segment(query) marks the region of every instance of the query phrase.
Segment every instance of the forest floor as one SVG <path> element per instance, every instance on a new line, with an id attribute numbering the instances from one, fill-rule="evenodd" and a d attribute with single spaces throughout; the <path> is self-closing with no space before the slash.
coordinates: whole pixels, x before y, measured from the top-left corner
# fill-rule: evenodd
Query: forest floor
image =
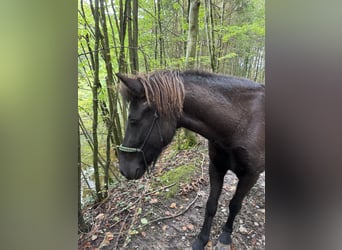
<path id="1" fill-rule="evenodd" d="M 209 193 L 208 162 L 207 143 L 205 139 L 200 138 L 197 146 L 186 150 L 175 150 L 175 142 L 164 151 L 151 175 L 146 174 L 141 180 L 133 181 L 123 181 L 111 190 L 107 198 L 95 208 L 88 207 L 84 211 L 85 218 L 92 225 L 89 233 L 79 233 L 79 249 L 169 249 L 191 249 L 191 245 L 199 232 L 203 223 L 206 201 Z M 232 236 L 232 249 L 236 250 L 249 249 L 265 249 L 265 176 L 263 172 L 258 181 L 244 200 L 242 208 L 235 220 L 234 229 Z M 228 204 L 233 195 L 238 181 L 234 174 L 229 171 L 226 175 L 217 213 L 214 219 L 210 237 L 206 250 L 211 250 L 215 246 L 222 227 L 229 214 Z M 187 178 L 173 180 L 172 176 L 164 174 L 180 166 L 185 166 Z M 191 163 L 195 168 L 187 167 Z"/>

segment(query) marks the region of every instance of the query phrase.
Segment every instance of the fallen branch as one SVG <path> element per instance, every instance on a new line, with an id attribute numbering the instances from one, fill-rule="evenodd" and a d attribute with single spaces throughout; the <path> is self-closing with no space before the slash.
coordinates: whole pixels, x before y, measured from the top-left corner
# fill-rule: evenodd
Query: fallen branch
<path id="1" fill-rule="evenodd" d="M 146 195 L 150 195 L 157 192 L 161 191 L 161 190 L 169 188 L 175 185 L 176 185 L 176 183 L 172 183 L 172 184 L 159 188 L 161 189 L 155 190 L 145 194 Z"/>
<path id="2" fill-rule="evenodd" d="M 197 200 L 199 195 L 197 194 L 196 196 L 188 205 L 184 210 L 174 215 L 162 217 L 149 221 L 148 223 L 140 226 L 136 228 L 134 228 L 135 230 L 140 229 L 146 226 L 159 221 L 169 219 L 175 218 L 179 216 L 184 214 L 196 201 Z"/>
<path id="3" fill-rule="evenodd" d="M 203 172 L 204 167 L 203 169 L 205 159 L 205 155 L 202 153 L 201 152 L 203 159 L 202 158 L 201 169 L 201 175 L 202 173 L 201 177 L 204 178 L 204 170 Z"/>
<path id="4" fill-rule="evenodd" d="M 119 241 L 120 237 L 126 222 L 129 215 L 128 213 L 124 220 L 121 227 L 117 238 L 116 241 L 115 245 L 113 249 L 117 249 L 117 248 Z"/>
<path id="5" fill-rule="evenodd" d="M 147 179 L 146 184 L 145 182 L 144 190 L 141 196 L 138 200 L 138 205 L 134 212 L 131 223 L 129 227 L 128 232 L 125 239 L 123 244 L 123 248 L 127 248 L 126 247 L 128 243 L 128 239 L 130 236 L 130 232 L 132 231 L 133 227 L 138 215 L 138 211 L 141 206 L 142 201 L 145 196 L 149 186 L 150 179 Z"/>
<path id="6" fill-rule="evenodd" d="M 127 210 L 137 203 L 142 199 L 142 195 L 141 197 L 137 198 L 134 202 L 130 203 L 119 211 L 115 213 L 114 213 L 109 217 L 112 218 L 116 216 L 116 215 L 120 214 L 125 211 Z"/>
<path id="7" fill-rule="evenodd" d="M 152 191 L 152 192 L 147 193 L 143 195 L 142 195 L 133 202 L 129 204 L 123 208 L 119 211 L 111 215 L 110 218 L 112 218 L 119 214 L 120 214 L 124 211 L 127 210 L 134 205 L 140 201 L 140 200 L 148 195 L 150 195 L 154 193 L 158 192 L 164 189 L 174 186 L 177 183 L 172 183 L 174 184 L 171 184 L 167 186 L 161 187 L 160 189 Z"/>

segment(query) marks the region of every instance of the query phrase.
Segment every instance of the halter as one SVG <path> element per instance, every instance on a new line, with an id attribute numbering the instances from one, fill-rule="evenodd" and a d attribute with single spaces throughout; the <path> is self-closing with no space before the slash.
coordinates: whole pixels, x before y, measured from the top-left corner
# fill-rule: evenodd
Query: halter
<path id="1" fill-rule="evenodd" d="M 143 150 L 144 147 L 147 142 L 148 141 L 155 124 L 157 125 L 158 130 L 161 142 L 163 146 L 163 137 L 162 137 L 160 125 L 158 121 L 159 116 L 157 112 L 154 113 L 154 118 L 152 122 L 152 124 L 142 144 L 139 148 L 129 147 L 123 146 L 122 144 L 116 147 L 120 150 L 120 151 L 128 153 L 142 153 L 142 154 L 144 161 L 145 167 L 148 171 L 149 174 L 150 172 L 146 159 L 145 154 Z M 152 170 L 154 167 L 158 157 L 156 157 L 153 161 Z"/>

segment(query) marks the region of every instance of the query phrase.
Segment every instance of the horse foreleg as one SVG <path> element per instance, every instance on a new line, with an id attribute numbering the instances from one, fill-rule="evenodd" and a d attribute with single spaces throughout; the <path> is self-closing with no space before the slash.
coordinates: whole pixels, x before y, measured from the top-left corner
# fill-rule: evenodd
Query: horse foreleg
<path id="1" fill-rule="evenodd" d="M 223 244 L 228 245 L 230 245 L 232 241 L 231 239 L 231 235 L 233 228 L 233 223 L 236 216 L 239 212 L 241 208 L 243 199 L 254 185 L 258 179 L 259 175 L 259 174 L 250 175 L 246 174 L 242 176 L 239 176 L 239 180 L 236 191 L 233 197 L 230 202 L 229 207 L 229 216 L 226 223 L 223 228 L 223 231 L 219 237 L 219 241 Z"/>
<path id="2" fill-rule="evenodd" d="M 218 201 L 222 188 L 225 172 L 218 171 L 217 166 L 214 165 L 213 161 L 210 161 L 209 169 L 210 179 L 210 192 L 209 197 L 207 201 L 205 213 L 205 217 L 203 225 L 201 231 L 196 240 L 193 244 L 192 247 L 193 250 L 203 250 L 209 239 L 210 231 L 213 219 L 216 213 L 217 209 Z"/>

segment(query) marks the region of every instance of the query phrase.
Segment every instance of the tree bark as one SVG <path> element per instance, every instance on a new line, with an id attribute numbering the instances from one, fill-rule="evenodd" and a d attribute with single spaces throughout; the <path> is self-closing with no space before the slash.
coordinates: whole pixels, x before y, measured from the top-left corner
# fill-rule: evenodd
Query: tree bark
<path id="1" fill-rule="evenodd" d="M 121 124 L 115 124 L 114 119 L 116 115 L 118 115 L 116 111 L 117 95 L 114 91 L 114 87 L 113 68 L 111 59 L 111 55 L 109 45 L 109 38 L 108 34 L 106 17 L 105 8 L 105 4 L 106 6 L 105 0 L 100 0 L 101 4 L 101 21 L 103 33 L 102 40 L 104 45 L 103 56 L 105 62 L 107 75 L 106 79 L 107 91 L 109 106 L 110 115 L 106 121 L 107 129 L 112 131 L 113 137 L 111 135 L 112 141 L 115 145 L 119 145 L 121 142 L 120 138 L 122 137 L 121 132 Z M 119 128 L 116 127 L 119 126 Z M 103 110 L 103 105 L 102 108 Z"/>
<path id="2" fill-rule="evenodd" d="M 99 48 L 100 38 L 99 15 L 99 0 L 95 0 L 94 18 L 95 22 L 95 38 L 94 59 L 94 64 L 95 68 L 94 77 L 94 83 L 92 88 L 93 100 L 93 122 L 92 126 L 93 140 L 94 151 L 93 149 L 93 161 L 94 175 L 96 192 L 97 198 L 97 203 L 103 199 L 101 191 L 101 185 L 99 176 L 99 172 L 98 161 L 99 163 L 98 155 L 99 151 L 98 150 L 98 138 L 97 134 L 98 120 L 98 90 L 100 86 L 99 75 Z"/>
<path id="3" fill-rule="evenodd" d="M 120 46 L 119 61 L 119 72 L 123 73 L 127 73 L 127 63 L 125 57 L 125 42 L 126 30 L 128 18 L 127 12 L 129 3 L 130 3 L 130 0 L 125 0 L 125 4 L 123 4 L 123 0 L 120 0 L 119 6 L 120 10 L 120 23 L 119 28 L 120 26 L 119 33 Z"/>
<path id="4" fill-rule="evenodd" d="M 205 8 L 205 25 L 206 29 L 207 41 L 208 50 L 210 58 L 210 62 L 211 70 L 216 73 L 217 67 L 217 57 L 215 47 L 215 40 L 214 25 L 212 9 L 212 5 L 211 0 L 204 0 Z"/>
<path id="5" fill-rule="evenodd" d="M 80 232 L 88 232 L 89 230 L 89 226 L 85 223 L 82 212 L 82 205 L 81 198 L 82 194 L 81 183 L 81 152 L 80 133 L 80 129 L 78 125 L 78 228 Z"/>
<path id="6" fill-rule="evenodd" d="M 196 50 L 198 31 L 198 21 L 199 11 L 200 1 L 198 0 L 193 0 L 190 2 L 189 15 L 189 24 L 188 39 L 186 53 L 186 68 L 194 68 L 195 62 Z"/>
<path id="7" fill-rule="evenodd" d="M 127 13 L 129 13 L 128 30 L 129 51 L 130 65 L 131 73 L 134 74 L 138 73 L 139 71 L 138 49 L 138 3 L 137 1 L 133 1 L 133 5 L 132 6 L 129 2 L 128 7 Z"/>
<path id="8" fill-rule="evenodd" d="M 136 1 L 133 1 L 132 12 L 132 19 L 133 23 L 132 32 L 133 32 L 132 37 L 132 54 L 133 52 L 132 60 L 133 58 L 132 65 L 132 69 L 133 67 L 132 73 L 136 74 L 137 73 L 139 72 L 139 67 L 138 48 L 138 0 L 134 0 Z"/>
<path id="9" fill-rule="evenodd" d="M 193 69 L 195 66 L 196 49 L 197 45 L 198 27 L 199 26 L 198 21 L 200 2 L 199 0 L 192 0 L 191 2 L 190 0 L 189 13 L 189 24 L 188 37 L 186 53 L 186 68 L 189 69 Z M 194 133 L 186 129 L 184 131 L 186 143 L 189 146 L 193 146 L 196 142 L 196 137 Z"/>
<path id="10" fill-rule="evenodd" d="M 157 0 L 157 19 L 159 34 L 158 38 L 159 46 L 159 65 L 160 67 L 165 66 L 164 64 L 164 60 L 165 60 L 163 51 L 164 45 L 163 46 L 164 40 L 162 34 L 162 29 L 161 14 L 160 16 L 161 10 L 161 0 Z"/>

